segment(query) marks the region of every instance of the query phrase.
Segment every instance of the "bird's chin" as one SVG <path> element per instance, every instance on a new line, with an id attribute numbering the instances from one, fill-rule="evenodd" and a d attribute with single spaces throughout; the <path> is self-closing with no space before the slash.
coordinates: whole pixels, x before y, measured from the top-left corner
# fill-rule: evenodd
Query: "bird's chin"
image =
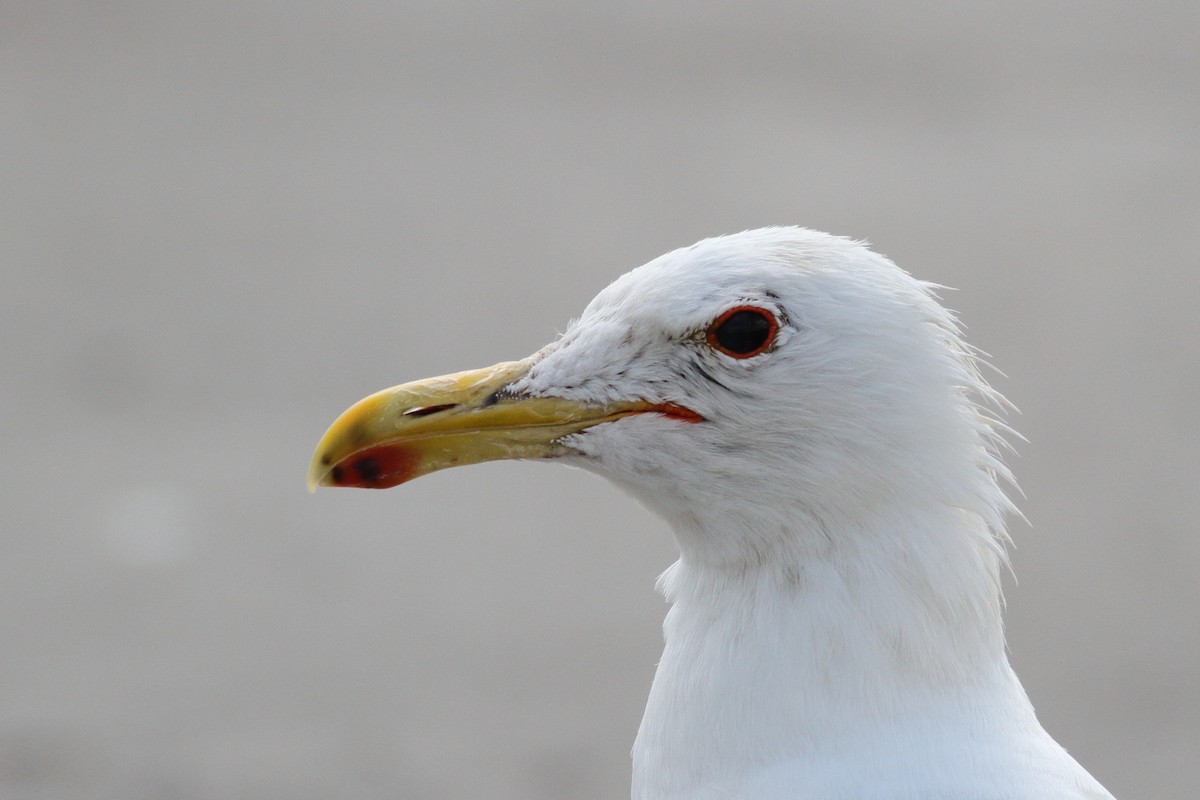
<path id="1" fill-rule="evenodd" d="M 560 442 L 563 452 L 556 458 L 560 463 L 584 469 L 606 479 L 661 516 L 670 516 L 669 511 L 675 506 L 675 499 L 685 495 L 675 472 L 664 468 L 664 464 L 675 459 L 680 443 L 676 440 L 681 431 L 672 430 L 670 422 L 648 415 L 628 418 L 565 437 Z"/>

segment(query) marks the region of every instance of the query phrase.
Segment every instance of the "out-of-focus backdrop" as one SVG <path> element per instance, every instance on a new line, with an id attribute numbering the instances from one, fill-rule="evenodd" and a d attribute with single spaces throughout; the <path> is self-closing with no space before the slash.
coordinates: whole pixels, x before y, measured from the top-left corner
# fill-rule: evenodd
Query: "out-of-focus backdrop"
<path id="1" fill-rule="evenodd" d="M 610 279 L 664 251 L 709 235 L 793 222 L 866 239 L 918 276 L 959 288 L 945 297 L 1006 375 L 995 382 L 1024 412 L 1012 421 L 1029 439 L 1012 463 L 1025 490 L 1007 618 L 1012 658 L 1049 730 L 1120 797 L 1192 800 L 1200 783 L 1200 459 L 1197 439 L 1200 345 L 1200 7 L 1195 3 L 847 3 L 15 2 L 0 7 L 0 420 L 4 459 L 0 585 L 0 795 L 6 798 L 490 798 L 618 798 L 628 794 L 628 754 L 657 657 L 664 606 L 651 584 L 674 557 L 666 527 L 596 477 L 550 465 L 502 463 L 444 472 L 391 492 L 304 491 L 304 473 L 314 442 L 345 405 L 384 385 L 525 355 L 551 339 Z"/>

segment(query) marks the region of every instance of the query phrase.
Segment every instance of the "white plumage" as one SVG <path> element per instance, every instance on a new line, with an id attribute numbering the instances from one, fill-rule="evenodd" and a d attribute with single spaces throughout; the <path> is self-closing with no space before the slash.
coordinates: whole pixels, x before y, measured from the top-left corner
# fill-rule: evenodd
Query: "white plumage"
<path id="1" fill-rule="evenodd" d="M 706 417 L 706 425 L 685 425 L 650 414 L 592 428 L 568 440 L 582 455 L 566 457 L 615 481 L 671 523 L 682 557 L 661 578 L 660 587 L 672 606 L 664 626 L 666 645 L 634 749 L 634 798 L 826 798 L 988 798 L 1101 798 L 1110 796 L 1043 730 L 1005 655 L 1001 618 L 1000 573 L 1009 503 L 996 478 L 1008 476 L 996 453 L 1002 427 L 985 408 L 999 399 L 982 378 L 953 318 L 921 283 L 859 243 L 805 230 L 783 227 L 712 239 L 662 256 L 605 289 L 515 389 L 592 400 L 635 396 L 683 404 Z M 695 337 L 725 309 L 739 304 L 777 309 L 783 322 L 773 350 L 743 361 L 713 351 Z"/>
<path id="2" fill-rule="evenodd" d="M 936 301 L 931 288 L 857 242 L 802 229 L 773 228 L 716 238 L 671 252 L 620 278 L 597 296 L 560 339 L 536 354 L 502 393 L 507 398 L 560 398 L 589 407 L 639 400 L 661 408 L 684 407 L 704 419 L 697 424 L 668 413 L 628 413 L 556 439 L 553 455 L 606 476 L 670 522 L 681 556 L 659 581 L 671 605 L 664 625 L 665 647 L 633 751 L 634 800 L 842 800 L 1020 800 L 1112 797 L 1043 730 L 1005 655 L 1000 575 L 1005 563 L 1005 516 L 1014 510 L 999 484 L 1010 476 L 998 456 L 1005 428 L 991 412 L 1004 402 L 985 382 L 953 316 Z M 716 322 L 740 307 L 777 324 L 762 350 L 742 358 L 713 341 Z M 435 413 L 447 403 L 406 413 Z"/>

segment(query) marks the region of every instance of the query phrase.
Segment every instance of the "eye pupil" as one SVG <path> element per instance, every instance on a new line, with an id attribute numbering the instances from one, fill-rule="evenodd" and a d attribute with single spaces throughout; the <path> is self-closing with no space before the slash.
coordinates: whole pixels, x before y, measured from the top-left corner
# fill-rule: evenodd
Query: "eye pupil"
<path id="1" fill-rule="evenodd" d="M 764 309 L 741 307 L 726 312 L 718 318 L 708 332 L 708 341 L 712 346 L 728 355 L 739 358 L 747 358 L 763 352 L 773 341 L 777 328 L 777 323 L 773 315 Z"/>
<path id="2" fill-rule="evenodd" d="M 714 332 L 719 345 L 732 353 L 745 354 L 758 350 L 766 341 L 771 329 L 770 323 L 762 314 L 750 311 L 737 311 L 716 328 Z"/>

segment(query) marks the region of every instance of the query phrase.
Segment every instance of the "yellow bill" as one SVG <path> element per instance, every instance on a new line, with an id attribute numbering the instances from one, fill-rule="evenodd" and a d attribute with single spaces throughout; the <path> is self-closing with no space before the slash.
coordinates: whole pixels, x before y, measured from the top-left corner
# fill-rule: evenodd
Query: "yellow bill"
<path id="1" fill-rule="evenodd" d="M 521 395 L 508 392 L 508 387 L 526 374 L 534 361 L 530 359 L 408 383 L 381 391 L 359 401 L 338 417 L 318 443 L 308 471 L 308 490 L 323 486 L 388 488 L 444 468 L 502 459 L 552 458 L 568 452 L 559 440 L 573 433 L 634 414 L 656 412 L 688 422 L 700 421 L 701 417 L 683 406 L 638 400 L 593 404 L 558 397 Z"/>

